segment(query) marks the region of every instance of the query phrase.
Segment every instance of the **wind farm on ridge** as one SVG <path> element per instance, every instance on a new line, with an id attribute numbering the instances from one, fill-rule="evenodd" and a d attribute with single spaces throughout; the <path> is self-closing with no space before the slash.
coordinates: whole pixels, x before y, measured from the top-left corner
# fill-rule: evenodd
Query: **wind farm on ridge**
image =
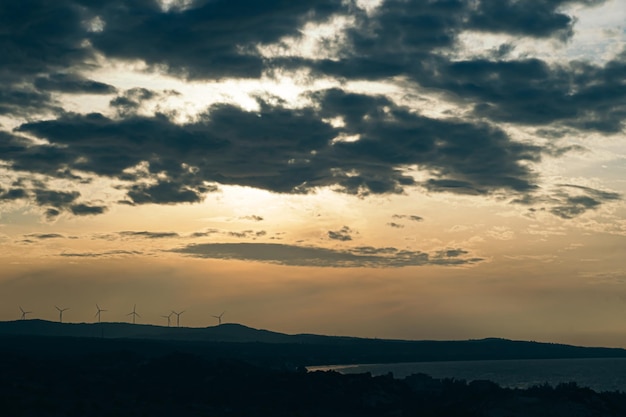
<path id="1" fill-rule="evenodd" d="M 163 314 L 159 316 L 167 320 L 167 327 L 172 327 L 173 321 L 171 316 L 175 316 L 175 327 L 180 327 L 181 321 L 181 316 L 187 311 L 185 310 L 178 311 L 172 310 L 167 314 Z M 94 320 L 94 323 L 103 323 L 103 313 L 109 313 L 108 309 L 101 307 L 97 302 L 95 305 L 96 311 L 93 316 Z M 31 320 L 35 318 L 31 315 L 35 313 L 29 310 L 25 310 L 21 305 L 19 306 L 20 316 L 19 320 Z M 137 304 L 134 304 L 132 310 L 124 316 L 131 316 L 130 323 L 137 324 L 137 319 L 142 317 L 137 311 Z M 60 323 L 64 323 L 63 314 L 72 308 L 66 307 L 62 308 L 54 304 L 54 308 L 59 312 L 58 321 Z M 221 325 L 225 311 L 223 311 L 218 315 L 211 315 L 211 317 L 217 319 L 217 325 Z M 148 325 L 153 323 L 144 323 Z"/>

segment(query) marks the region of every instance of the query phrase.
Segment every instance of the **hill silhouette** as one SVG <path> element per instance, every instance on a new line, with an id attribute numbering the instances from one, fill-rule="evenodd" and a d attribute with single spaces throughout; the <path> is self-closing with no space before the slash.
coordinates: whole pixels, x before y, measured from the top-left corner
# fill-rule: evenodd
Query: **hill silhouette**
<path id="1" fill-rule="evenodd" d="M 494 338 L 462 341 L 419 341 L 368 339 L 305 334 L 291 335 L 231 324 L 202 328 L 169 327 L 120 323 L 62 323 L 39 320 L 0 321 L 0 414 L 14 417 L 103 416 L 128 415 L 173 416 L 333 416 L 337 417 L 418 415 L 429 417 L 442 416 L 491 417 L 496 415 L 522 417 L 546 416 L 557 417 L 590 416 L 620 417 L 626 415 L 626 393 L 597 393 L 572 383 L 552 387 L 544 385 L 523 390 L 502 388 L 488 381 L 438 380 L 422 374 L 414 374 L 403 379 L 367 374 L 343 375 L 336 372 L 306 372 L 305 366 L 332 364 L 433 361 L 492 359 L 626 357 L 625 349 L 588 348 L 557 344 L 515 341 Z"/>
<path id="2" fill-rule="evenodd" d="M 252 328 L 239 324 L 225 324 L 203 328 L 173 327 L 123 323 L 63 323 L 40 320 L 0 321 L 1 351 L 28 352 L 46 354 L 79 351 L 132 351 L 142 354 L 150 353 L 187 352 L 204 356 L 214 356 L 245 360 L 252 363 L 282 367 L 290 367 L 337 364 L 470 360 L 585 358 L 626 357 L 626 350 L 617 348 L 583 347 L 559 344 L 518 341 L 495 338 L 459 341 L 422 341 L 377 339 L 301 334 L 292 335 Z"/>

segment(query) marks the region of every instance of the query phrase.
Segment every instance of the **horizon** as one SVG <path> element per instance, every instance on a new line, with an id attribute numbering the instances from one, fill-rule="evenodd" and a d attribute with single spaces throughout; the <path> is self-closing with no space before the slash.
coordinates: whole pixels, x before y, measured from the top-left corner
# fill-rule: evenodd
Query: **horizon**
<path id="1" fill-rule="evenodd" d="M 313 0 L 306 2 L 231 0 L 61 1 L 31 0 L 23 7 L 13 2 L 0 3 L 3 55 L 0 61 L 0 223 L 0 321 L 25 316 L 69 320 L 94 314 L 97 301 L 104 319 L 123 315 L 138 322 L 185 309 L 180 324 L 198 327 L 225 310 L 224 320 L 289 334 L 303 333 L 404 340 L 463 340 L 496 337 L 513 340 L 540 340 L 582 346 L 626 347 L 626 200 L 626 0 L 556 0 L 537 3 L 505 0 Z"/>
<path id="2" fill-rule="evenodd" d="M 154 323 L 135 323 L 124 321 L 80 322 L 62 322 L 37 318 L 30 319 L 0 320 L 0 323 L 19 323 L 28 321 L 35 322 L 40 322 L 61 325 L 118 325 L 139 326 L 179 329 L 203 330 L 217 328 L 221 326 L 236 326 L 255 331 L 267 332 L 280 335 L 293 336 L 317 336 L 335 338 L 343 338 L 365 340 L 394 341 L 419 342 L 465 342 L 495 340 L 514 342 L 533 343 L 551 345 L 560 345 L 587 348 L 621 349 L 626 351 L 626 348 L 615 346 L 589 345 L 576 345 L 564 343 L 558 343 L 547 340 L 514 339 L 495 336 L 490 336 L 479 338 L 457 339 L 412 339 L 392 338 L 362 337 L 349 335 L 312 333 L 308 332 L 286 333 L 277 331 L 267 328 L 255 328 L 242 323 L 230 322 L 204 326 L 171 326 Z M 54 337 L 51 335 L 34 335 L 44 337 Z M 141 340 L 142 336 L 130 337 Z M 83 336 L 86 337 L 92 337 L 99 338 L 99 336 Z M 21 336 L 25 334 L 15 334 L 15 336 Z M 106 337 L 115 339 L 120 337 Z"/>

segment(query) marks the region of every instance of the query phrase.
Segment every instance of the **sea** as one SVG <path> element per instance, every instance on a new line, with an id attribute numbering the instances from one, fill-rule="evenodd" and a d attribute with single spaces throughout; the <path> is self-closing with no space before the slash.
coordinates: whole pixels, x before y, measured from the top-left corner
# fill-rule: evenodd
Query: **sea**
<path id="1" fill-rule="evenodd" d="M 415 373 L 422 373 L 438 379 L 449 378 L 469 381 L 478 380 L 490 380 L 503 387 L 512 388 L 527 388 L 537 385 L 549 384 L 554 387 L 561 383 L 575 382 L 579 387 L 587 387 L 597 392 L 614 391 L 626 392 L 626 358 L 587 358 L 579 359 L 493 360 L 426 362 L 381 364 L 336 365 L 307 367 L 308 372 L 333 370 L 343 374 L 364 373 L 368 372 L 375 376 L 392 373 L 394 377 L 400 379 Z"/>

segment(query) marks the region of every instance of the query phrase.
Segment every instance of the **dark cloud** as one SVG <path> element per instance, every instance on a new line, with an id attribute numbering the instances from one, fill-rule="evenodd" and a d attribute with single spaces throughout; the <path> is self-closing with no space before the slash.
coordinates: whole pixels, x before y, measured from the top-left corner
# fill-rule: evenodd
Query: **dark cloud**
<path id="1" fill-rule="evenodd" d="M 43 240 L 49 239 L 66 238 L 64 235 L 56 233 L 40 233 L 42 234 L 32 233 L 34 234 L 30 234 L 24 235 L 25 237 Z"/>
<path id="2" fill-rule="evenodd" d="M 104 206 L 95 206 L 84 204 L 77 204 L 70 206 L 70 211 L 75 215 L 81 216 L 90 215 L 95 215 L 104 213 L 108 208 Z"/>
<path id="3" fill-rule="evenodd" d="M 20 116 L 39 115 L 49 112 L 61 112 L 59 105 L 51 99 L 48 90 L 63 90 L 60 80 L 55 83 L 53 74 L 77 71 L 94 55 L 85 43 L 86 37 L 86 29 L 83 23 L 85 16 L 85 9 L 80 7 L 77 3 L 69 0 L 62 0 L 51 2 L 44 0 L 26 0 L 18 2 L 0 2 L 0 25 L 3 29 L 0 35 L 0 81 L 3 86 L 0 96 L 0 114 L 11 114 Z M 40 86 L 44 91 L 30 87 L 38 82 L 34 80 L 39 78 Z M 93 88 L 98 84 L 87 85 L 82 87 Z"/>
<path id="4" fill-rule="evenodd" d="M 241 217 L 241 219 L 254 221 L 257 222 L 263 221 L 264 219 L 263 217 L 256 215 L 252 215 L 248 216 L 245 216 Z"/>
<path id="5" fill-rule="evenodd" d="M 590 187 L 568 184 L 559 184 L 556 189 L 549 194 L 545 195 L 525 195 L 511 201 L 512 203 L 533 206 L 528 209 L 532 212 L 541 211 L 546 211 L 563 219 L 569 220 L 579 216 L 591 210 L 595 210 L 604 204 L 617 201 L 622 199 L 622 195 L 614 192 L 595 189 Z"/>
<path id="6" fill-rule="evenodd" d="M 171 90 L 159 92 L 154 91 L 144 88 L 132 88 L 125 91 L 120 95 L 110 101 L 109 105 L 117 110 L 118 115 L 123 116 L 127 116 L 137 112 L 143 103 L 152 100 L 164 97 L 180 95 L 180 93 Z"/>
<path id="7" fill-rule="evenodd" d="M 150 239 L 173 238 L 178 238 L 180 234 L 173 232 L 160 232 L 138 231 L 123 231 L 118 234 L 123 237 L 137 237 Z"/>
<path id="8" fill-rule="evenodd" d="M 468 28 L 488 32 L 497 32 L 537 37 L 545 37 L 556 36 L 560 38 L 569 38 L 573 33 L 573 27 L 574 19 L 570 16 L 558 11 L 565 3 L 572 3 L 568 0 L 538 0 L 530 2 L 511 0 L 480 0 L 478 8 L 470 16 L 468 23 Z M 580 1 L 577 3 L 592 4 L 597 4 L 603 1 Z"/>
<path id="9" fill-rule="evenodd" d="M 82 64 L 92 55 L 82 44 L 85 39 L 86 29 L 82 23 L 85 16 L 76 1 L 60 0 L 52 2 L 44 0 L 25 0 L 18 2 L 0 2 L 0 25 L 3 29 L 3 34 L 0 38 L 3 52 L 0 57 L 0 66 L 2 73 L 9 73 L 16 78 L 31 74 L 39 74 L 50 69 L 61 69 L 70 67 L 74 64 Z"/>
<path id="10" fill-rule="evenodd" d="M 50 112 L 57 113 L 63 111 L 58 103 L 54 102 L 50 94 L 46 92 L 37 91 L 29 87 L 25 87 L 21 85 L 13 86 L 6 84 L 0 92 L 0 115 L 10 115 L 24 117 L 28 117 L 34 114 L 45 114 Z"/>
<path id="11" fill-rule="evenodd" d="M 393 228 L 402 228 L 406 227 L 404 225 L 393 222 L 389 222 L 391 223 L 387 223 L 387 225 Z"/>
<path id="12" fill-rule="evenodd" d="M 141 184 L 129 186 L 128 195 L 134 204 L 145 204 L 149 203 L 160 204 L 187 203 L 194 203 L 202 201 L 204 193 L 217 191 L 217 186 L 209 186 L 195 185 L 195 187 L 190 187 L 182 181 L 178 182 L 174 181 L 164 181 L 154 185 Z"/>
<path id="13" fill-rule="evenodd" d="M 214 234 L 220 233 L 220 231 L 216 229 L 211 229 L 201 232 L 195 232 L 191 234 L 191 237 L 197 238 L 198 237 L 205 237 L 210 236 Z"/>
<path id="14" fill-rule="evenodd" d="M 65 208 L 70 206 L 74 201 L 80 197 L 80 193 L 76 191 L 64 192 L 66 191 L 59 191 L 44 189 L 34 189 L 35 199 L 38 204 L 44 206 L 51 206 L 55 208 Z"/>
<path id="15" fill-rule="evenodd" d="M 456 120 L 437 120 L 420 116 L 381 97 L 353 94 L 334 89 L 312 95 L 320 104 L 320 109 L 288 109 L 270 106 L 261 100 L 261 111 L 251 112 L 229 105 L 214 105 L 198 121 L 184 125 L 176 124 L 163 115 L 144 117 L 133 115 L 120 119 L 111 119 L 99 114 L 78 115 L 69 114 L 55 120 L 25 123 L 17 130 L 45 138 L 51 144 L 35 145 L 19 137 L 12 137 L 13 146 L 0 156 L 16 169 L 58 176 L 67 176 L 68 171 L 80 171 L 135 182 L 127 187 L 128 204 L 200 202 L 207 193 L 217 191 L 216 183 L 247 186 L 278 192 L 295 193 L 308 192 L 318 187 L 329 186 L 346 193 L 363 195 L 403 192 L 405 187 L 419 185 L 402 168 L 417 164 L 435 177 L 421 185 L 431 190 L 483 194 L 499 189 L 526 191 L 534 189 L 534 176 L 525 162 L 540 160 L 541 148 L 512 141 L 503 131 L 483 123 L 473 123 Z M 347 124 L 340 128 L 333 127 L 321 119 L 343 117 Z M 355 142 L 334 141 L 342 135 L 358 135 L 362 138 Z"/>
<path id="16" fill-rule="evenodd" d="M 27 193 L 24 189 L 18 188 L 12 188 L 8 190 L 5 190 L 0 187 L 0 201 L 11 201 L 15 200 L 24 199 L 28 197 Z"/>
<path id="17" fill-rule="evenodd" d="M 57 218 L 61 213 L 62 212 L 58 210 L 53 208 L 47 208 L 45 212 L 45 216 L 47 220 L 51 221 Z"/>
<path id="18" fill-rule="evenodd" d="M 397 219 L 407 219 L 407 220 L 419 222 L 424 220 L 421 216 L 413 215 L 406 215 L 394 214 L 392 217 L 392 218 Z"/>
<path id="19" fill-rule="evenodd" d="M 536 190 L 537 176 L 529 166 L 544 154 L 558 157 L 571 149 L 533 146 L 512 140 L 497 124 L 501 122 L 612 133 L 621 131 L 626 117 L 626 53 L 604 64 L 577 62 L 554 64 L 531 58 L 509 59 L 515 44 L 504 44 L 479 58 L 451 59 L 460 34 L 468 30 L 528 37 L 563 39 L 571 36 L 575 19 L 562 12 L 566 4 L 595 5 L 601 0 L 538 0 L 534 3 L 512 0 L 387 0 L 369 14 L 349 2 L 334 0 L 291 1 L 201 0 L 165 11 L 156 1 L 27 0 L 0 4 L 0 21 L 4 35 L 0 35 L 0 114 L 18 115 L 29 120 L 12 133 L 0 132 L 0 160 L 15 171 L 79 181 L 90 181 L 84 174 L 120 180 L 126 196 L 118 205 L 199 203 L 220 184 L 254 187 L 279 193 L 306 193 L 324 187 L 355 195 L 402 193 L 414 186 L 433 192 L 486 195 L 502 190 L 528 195 Z M 109 102 L 115 116 L 67 113 L 52 93 L 115 94 L 115 87 L 81 75 L 97 66 L 98 58 L 146 62 L 149 70 L 190 78 L 211 79 L 253 77 L 301 68 L 350 80 L 402 78 L 437 92 L 472 111 L 472 120 L 427 118 L 382 96 L 349 93 L 338 88 L 309 94 L 312 106 L 291 110 L 269 99 L 258 98 L 259 111 L 247 111 L 234 105 L 214 104 L 190 123 L 174 123 L 173 114 L 139 115 L 143 103 L 178 93 L 134 88 L 121 92 Z M 301 38 L 303 25 L 345 15 L 355 19 L 336 46 L 334 59 L 261 56 L 257 46 L 281 43 L 286 36 Z M 53 219 L 64 211 L 77 215 L 100 214 L 107 208 L 78 202 L 79 195 L 76 191 L 24 190 L 23 196 L 13 189 L 0 194 L 0 200 L 18 199 L 30 195 Z M 562 217 L 575 216 L 607 200 L 585 192 L 553 207 L 553 213 Z M 419 183 L 408 169 L 416 166 L 429 176 Z M 47 142 L 29 140 L 18 135 L 33 135 Z M 338 117 L 345 125 L 329 124 Z"/>
<path id="20" fill-rule="evenodd" d="M 359 255 L 390 255 L 398 252 L 398 249 L 391 247 L 380 247 L 364 246 L 359 247 L 350 248 L 350 252 Z"/>
<path id="21" fill-rule="evenodd" d="M 556 194 L 558 200 L 558 204 L 549 209 L 550 213 L 555 215 L 564 219 L 572 219 L 590 210 L 594 210 L 604 203 L 621 199 L 621 194 L 599 190 L 588 187 L 566 184 L 561 185 L 562 191 Z"/>
<path id="22" fill-rule="evenodd" d="M 129 256 L 142 255 L 144 252 L 138 251 L 112 250 L 111 251 L 99 252 L 81 252 L 79 253 L 65 252 L 58 255 L 64 257 L 87 258 L 97 258 L 108 257 L 125 256 Z"/>
<path id="23" fill-rule="evenodd" d="M 421 83 L 448 91 L 460 101 L 473 103 L 475 114 L 495 120 L 532 125 L 545 125 L 558 122 L 577 128 L 612 133 L 621 131 L 626 109 L 623 104 L 626 97 L 626 87 L 620 82 L 626 71 L 626 60 L 620 57 L 609 62 L 603 67 L 587 63 L 575 62 L 558 65 L 551 65 L 539 59 L 523 59 L 507 61 L 496 61 L 481 59 L 453 62 L 442 62 L 436 66 L 437 75 L 431 74 L 422 78 Z"/>
<path id="24" fill-rule="evenodd" d="M 339 142 L 334 145 L 333 153 L 337 159 L 342 161 L 345 172 L 353 173 L 342 182 L 348 190 L 356 193 L 359 187 L 373 193 L 400 192 L 403 186 L 414 184 L 413 179 L 399 172 L 401 166 L 414 164 L 430 170 L 435 178 L 422 184 L 435 191 L 443 190 L 457 192 L 468 188 L 480 193 L 487 193 L 495 189 L 504 188 L 522 191 L 534 188 L 533 174 L 524 162 L 540 160 L 541 148 L 512 141 L 503 131 L 484 123 L 471 123 L 458 120 L 440 120 L 427 118 L 395 105 L 385 98 L 346 93 L 340 90 L 334 89 L 324 92 L 321 99 L 324 114 L 328 116 L 344 116 L 346 125 L 343 133 L 360 136 L 360 140 L 352 142 Z"/>
<path id="25" fill-rule="evenodd" d="M 418 251 L 401 251 L 394 248 L 381 248 L 359 247 L 352 250 L 334 250 L 316 247 L 309 247 L 280 244 L 258 243 L 215 243 L 188 245 L 170 251 L 198 258 L 240 260 L 254 261 L 293 266 L 334 267 L 373 267 L 388 268 L 430 265 L 453 266 L 459 266 L 475 264 L 484 261 L 480 258 L 472 258 L 462 257 L 460 252 L 458 256 L 443 256 L 439 253 L 432 256 L 427 253 Z"/>
<path id="26" fill-rule="evenodd" d="M 0 201 L 9 201 L 23 199 L 32 199 L 36 205 L 43 207 L 47 207 L 44 214 L 47 219 L 52 220 L 59 216 L 64 211 L 77 216 L 93 215 L 102 214 L 107 210 L 107 206 L 78 203 L 75 201 L 80 197 L 80 193 L 76 191 L 64 191 L 52 190 L 45 188 L 45 184 L 38 181 L 33 181 L 35 187 L 30 191 L 25 188 L 13 188 L 7 191 L 0 188 Z"/>
<path id="27" fill-rule="evenodd" d="M 533 3 L 513 0 L 490 0 L 470 1 L 454 0 L 432 1 L 410 0 L 387 0 L 373 13 L 351 13 L 357 22 L 346 33 L 347 43 L 336 58 L 305 62 L 292 59 L 283 65 L 307 65 L 319 71 L 349 78 L 384 78 L 401 75 L 417 79 L 426 76 L 439 62 L 441 50 L 452 50 L 457 47 L 456 42 L 459 34 L 466 31 L 478 31 L 539 38 L 549 37 L 564 40 L 572 35 L 575 19 L 561 11 L 563 5 L 574 3 L 594 5 L 605 1 L 540 0 Z M 509 45 L 495 55 L 506 55 Z"/>
<path id="28" fill-rule="evenodd" d="M 345 241 L 349 241 L 353 239 L 352 238 L 351 234 L 353 231 L 347 226 L 343 226 L 340 230 L 336 231 L 328 231 L 328 237 L 333 240 Z"/>
<path id="29" fill-rule="evenodd" d="M 120 1 L 111 1 L 96 11 L 104 23 L 104 31 L 91 33 L 89 38 L 94 48 L 112 58 L 135 60 L 139 59 L 154 67 L 164 68 L 171 73 L 191 78 L 261 77 L 265 61 L 256 51 L 256 45 L 277 42 L 282 36 L 292 35 L 299 36 L 299 29 L 304 23 L 324 20 L 342 8 L 341 2 L 333 0 L 314 0 L 303 2 L 283 0 L 267 0 L 262 2 L 243 0 L 196 1 L 189 9 L 164 12 L 154 3 L 143 2 L 140 7 Z"/>
<path id="30" fill-rule="evenodd" d="M 265 236 L 267 233 L 266 231 L 262 231 L 244 230 L 246 231 L 239 232 L 235 232 L 231 231 L 226 233 L 227 236 L 238 238 L 253 238 Z"/>
<path id="31" fill-rule="evenodd" d="M 94 94 L 111 94 L 116 92 L 116 88 L 110 85 L 85 78 L 77 74 L 58 73 L 45 76 L 37 77 L 34 82 L 34 85 L 37 89 L 45 91 L 56 91 L 66 93 L 77 93 Z"/>
<path id="32" fill-rule="evenodd" d="M 443 258 L 454 258 L 469 254 L 469 252 L 461 249 L 449 249 L 438 252 L 438 257 Z"/>

